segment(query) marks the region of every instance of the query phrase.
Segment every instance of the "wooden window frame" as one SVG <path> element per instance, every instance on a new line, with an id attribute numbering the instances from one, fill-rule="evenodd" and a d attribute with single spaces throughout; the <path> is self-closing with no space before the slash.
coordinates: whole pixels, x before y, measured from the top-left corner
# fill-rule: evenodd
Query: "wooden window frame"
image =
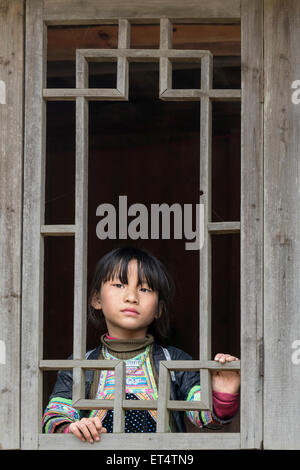
<path id="1" fill-rule="evenodd" d="M 87 1 L 83 7 L 81 1 L 29 0 L 26 6 L 25 156 L 24 165 L 22 340 L 21 440 L 23 449 L 83 449 L 87 446 L 71 435 L 41 434 L 42 402 L 42 371 L 73 368 L 75 406 L 92 408 L 114 407 L 114 433 L 105 435 L 93 449 L 221 449 L 260 448 L 262 439 L 262 369 L 261 363 L 263 347 L 262 320 L 262 206 L 262 63 L 263 6 L 261 0 L 218 0 L 191 2 L 190 9 L 176 1 L 164 0 L 157 5 L 140 6 L 137 1 L 125 2 L 114 0 L 107 2 Z M 89 99 L 128 99 L 128 59 L 144 58 L 160 60 L 160 94 L 162 99 L 186 99 L 201 100 L 200 188 L 203 192 L 202 201 L 205 208 L 205 243 L 200 252 L 200 326 L 201 336 L 199 361 L 160 361 L 159 396 L 157 401 L 135 403 L 124 399 L 124 361 L 84 361 L 86 337 L 87 221 L 88 105 Z M 199 403 L 169 401 L 170 370 L 201 370 L 203 409 L 212 407 L 210 369 L 241 369 L 241 433 L 167 433 L 168 409 L 199 409 Z M 212 233 L 241 233 L 241 361 L 223 366 L 209 360 L 211 347 L 211 238 Z M 75 236 L 74 299 L 74 337 L 72 361 L 45 361 L 42 356 L 44 236 Z M 75 225 L 44 225 L 46 100 L 65 100 L 76 99 L 76 166 Z M 211 100 L 237 99 L 242 101 L 241 196 L 241 222 L 211 223 Z M 183 51 L 171 49 L 171 24 L 176 21 L 195 22 L 242 22 L 242 90 L 212 90 L 212 55 L 206 51 Z M 76 89 L 46 89 L 46 64 L 47 26 L 55 24 L 89 24 L 94 23 L 119 23 L 119 49 L 101 51 L 77 50 L 76 75 Z M 113 403 L 83 399 L 84 369 L 99 369 L 114 367 L 118 379 Z M 117 90 L 92 90 L 87 87 L 87 57 L 94 54 L 117 59 L 118 65 Z M 171 73 L 170 60 L 182 58 L 201 61 L 201 90 L 171 90 Z M 161 50 L 137 50 L 129 48 L 129 20 L 161 23 Z M 153 434 L 128 434 L 124 432 L 124 410 L 129 408 L 158 409 L 157 433 Z M 186 18 L 186 11 L 191 11 L 193 18 Z"/>

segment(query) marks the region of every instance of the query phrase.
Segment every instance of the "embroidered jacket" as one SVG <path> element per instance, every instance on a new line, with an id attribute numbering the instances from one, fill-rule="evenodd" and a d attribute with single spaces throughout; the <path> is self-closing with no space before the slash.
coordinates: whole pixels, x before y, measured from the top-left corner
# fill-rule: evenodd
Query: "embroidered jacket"
<path id="1" fill-rule="evenodd" d="M 85 416 L 92 417 L 99 416 L 102 421 L 108 418 L 107 410 L 77 411 L 72 406 L 72 389 L 73 383 L 71 370 L 58 371 L 58 377 L 43 416 L 43 433 L 54 433 L 59 425 L 71 423 Z M 139 399 L 157 399 L 157 391 L 150 363 L 149 356 L 145 350 L 144 355 L 146 359 L 138 377 L 126 366 L 126 391 L 129 398 L 133 398 L 132 394 Z M 177 371 L 172 374 L 170 400 L 179 400 L 196 401 L 200 400 L 200 372 L 188 371 Z M 235 414 L 222 419 L 217 416 L 214 411 L 173 411 L 171 413 L 174 432 L 185 432 L 184 412 L 193 424 L 200 428 L 218 423 L 223 424 L 231 422 Z M 113 398 L 114 380 L 114 374 L 104 371 L 101 375 L 96 398 Z M 158 375 L 160 361 L 168 359 L 162 346 L 152 343 L 152 359 Z M 167 346 L 168 356 L 173 360 L 192 360 L 191 356 L 185 352 L 172 346 Z M 86 371 L 85 384 L 85 398 L 88 398 L 95 371 Z M 91 360 L 98 359 L 102 345 L 87 352 L 86 359 Z M 156 421 L 156 410 L 150 410 L 149 414 Z M 135 357 L 125 362 L 131 363 Z M 114 357 L 110 355 L 106 359 L 113 359 Z M 142 387 L 136 386 L 139 381 Z M 125 420 L 125 433 L 126 431 L 126 418 Z M 232 397 L 235 402 L 237 397 Z M 143 353 L 136 356 L 141 357 Z M 128 429 L 127 432 L 134 432 Z"/>

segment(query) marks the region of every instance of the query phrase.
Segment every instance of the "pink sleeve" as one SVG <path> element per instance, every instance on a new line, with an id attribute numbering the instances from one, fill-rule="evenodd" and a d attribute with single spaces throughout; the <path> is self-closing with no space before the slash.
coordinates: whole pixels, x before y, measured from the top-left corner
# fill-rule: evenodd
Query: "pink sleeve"
<path id="1" fill-rule="evenodd" d="M 213 406 L 216 416 L 222 419 L 228 419 L 232 417 L 238 410 L 239 406 L 239 392 L 231 394 L 227 393 L 223 393 L 214 391 L 212 392 L 213 400 Z"/>
<path id="2" fill-rule="evenodd" d="M 69 426 L 68 426 L 64 429 L 63 433 L 69 433 L 70 431 L 69 430 Z"/>

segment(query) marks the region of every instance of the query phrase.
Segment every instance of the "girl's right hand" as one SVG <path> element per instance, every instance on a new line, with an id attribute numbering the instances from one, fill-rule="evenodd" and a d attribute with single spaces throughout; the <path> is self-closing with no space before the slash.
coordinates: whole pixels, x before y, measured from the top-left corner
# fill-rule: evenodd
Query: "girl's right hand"
<path id="1" fill-rule="evenodd" d="M 80 420 L 70 424 L 69 428 L 69 432 L 74 434 L 77 438 L 84 442 L 85 442 L 86 440 L 93 444 L 94 440 L 99 441 L 100 437 L 98 436 L 102 433 L 106 433 L 108 431 L 103 427 L 101 422 L 99 418 L 95 417 L 96 418 L 83 418 Z"/>

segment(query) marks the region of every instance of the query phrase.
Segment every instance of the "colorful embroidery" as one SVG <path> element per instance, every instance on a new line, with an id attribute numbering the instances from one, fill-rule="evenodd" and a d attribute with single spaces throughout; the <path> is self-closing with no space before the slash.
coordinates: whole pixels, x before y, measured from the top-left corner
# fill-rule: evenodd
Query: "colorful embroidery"
<path id="1" fill-rule="evenodd" d="M 212 416 L 210 411 L 204 410 L 202 411 L 186 411 L 186 414 L 189 419 L 193 424 L 199 428 L 201 428 L 209 423 L 213 421 Z M 193 386 L 189 393 L 187 399 L 187 401 L 200 401 L 201 399 L 201 389 L 200 385 Z"/>
<path id="2" fill-rule="evenodd" d="M 72 400 L 59 397 L 55 397 L 49 401 L 44 413 L 43 418 L 43 429 L 45 433 L 51 433 L 55 432 L 55 428 L 59 425 L 65 422 L 73 422 L 80 419 L 79 412 L 72 407 Z"/>
<path id="3" fill-rule="evenodd" d="M 157 400 L 157 389 L 151 366 L 149 354 L 150 346 L 148 346 L 143 353 L 141 353 L 131 359 L 125 360 L 126 366 L 126 396 L 131 393 L 136 399 L 147 400 Z M 115 384 L 114 371 L 103 370 L 101 373 L 96 399 L 114 399 L 114 394 Z M 94 410 L 90 413 L 90 417 L 98 416 L 103 421 L 110 411 L 102 408 L 101 410 Z M 117 358 L 110 354 L 103 347 L 103 355 L 106 360 L 116 360 Z M 146 410 L 146 413 L 150 415 L 155 422 L 157 421 L 157 410 Z M 130 413 L 125 412 L 125 417 L 130 415 Z"/>
<path id="4" fill-rule="evenodd" d="M 126 399 L 153 400 L 157 400 L 158 394 L 149 356 L 150 345 L 145 351 L 133 358 L 125 361 L 126 365 Z M 80 412 L 72 408 L 72 400 L 59 397 L 50 400 L 44 413 L 43 420 L 43 432 L 48 433 L 53 433 L 58 425 L 63 423 L 76 421 L 81 419 Z M 126 410 L 125 415 L 125 432 L 155 432 L 157 420 L 157 410 L 140 410 Z M 108 371 L 103 370 L 101 373 L 96 396 L 96 399 L 114 399 L 115 379 L 113 370 Z M 213 421 L 211 411 L 186 411 L 186 415 L 193 424 L 200 428 Z M 89 417 L 93 417 L 98 416 L 102 422 L 108 426 L 112 431 L 112 410 L 102 409 L 98 410 L 93 410 L 89 413 Z M 190 391 L 186 401 L 199 401 L 201 397 L 200 385 L 196 385 Z M 103 349 L 104 359 L 113 360 L 118 359 Z"/>

